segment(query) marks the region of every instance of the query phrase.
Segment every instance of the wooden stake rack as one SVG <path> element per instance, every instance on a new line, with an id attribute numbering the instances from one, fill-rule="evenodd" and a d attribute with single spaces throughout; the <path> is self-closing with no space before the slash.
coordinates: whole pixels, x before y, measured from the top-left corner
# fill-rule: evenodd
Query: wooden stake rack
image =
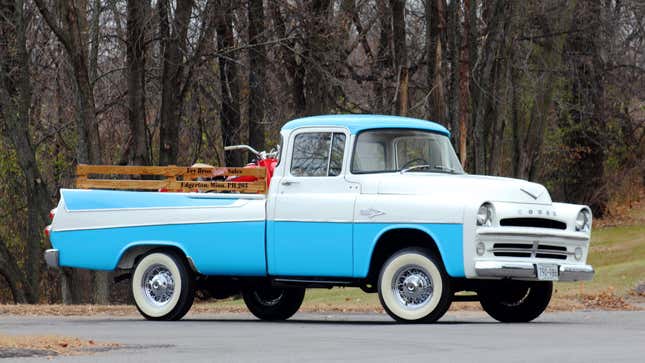
<path id="1" fill-rule="evenodd" d="M 200 167 L 158 166 L 128 166 L 94 165 L 78 164 L 76 171 L 76 187 L 82 189 L 150 190 L 158 191 L 163 190 L 178 192 L 229 192 L 263 194 L 267 191 L 266 169 L 261 167 L 255 168 Z M 248 177 L 244 179 L 257 179 L 253 181 L 238 181 L 228 180 L 230 176 L 239 177 Z M 130 179 L 122 179 L 128 175 Z M 131 179 L 135 175 L 138 179 Z"/>

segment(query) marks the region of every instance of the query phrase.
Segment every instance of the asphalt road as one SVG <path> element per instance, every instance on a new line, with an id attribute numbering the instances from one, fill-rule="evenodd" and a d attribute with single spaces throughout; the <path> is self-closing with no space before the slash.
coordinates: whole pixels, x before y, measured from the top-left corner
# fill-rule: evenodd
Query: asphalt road
<path id="1" fill-rule="evenodd" d="M 500 324 L 479 312 L 451 312 L 435 325 L 396 325 L 384 314 L 298 314 L 290 321 L 279 323 L 260 322 L 245 314 L 215 315 L 193 315 L 180 322 L 148 322 L 138 318 L 86 317 L 34 317 L 0 316 L 0 332 L 15 334 L 54 334 L 80 337 L 97 341 L 122 343 L 122 348 L 88 355 L 54 357 L 52 361 L 73 362 L 85 361 L 98 362 L 241 362 L 359 361 L 378 362 L 536 362 L 545 363 L 568 362 L 645 362 L 645 311 L 631 312 L 594 312 L 546 313 L 530 324 Z M 48 358 L 11 358 L 10 361 L 43 362 Z"/>

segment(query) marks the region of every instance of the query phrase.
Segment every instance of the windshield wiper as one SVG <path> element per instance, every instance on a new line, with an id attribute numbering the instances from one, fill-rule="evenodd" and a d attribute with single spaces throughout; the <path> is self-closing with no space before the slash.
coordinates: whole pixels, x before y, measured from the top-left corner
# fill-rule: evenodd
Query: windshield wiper
<path id="1" fill-rule="evenodd" d="M 401 170 L 400 173 L 403 174 L 409 171 L 420 169 L 433 168 L 433 166 L 428 164 L 424 164 L 422 165 L 417 165 L 406 168 Z"/>
<path id="2" fill-rule="evenodd" d="M 448 172 L 453 174 L 457 173 L 457 170 L 443 165 L 434 165 L 433 168 L 436 169 Z"/>

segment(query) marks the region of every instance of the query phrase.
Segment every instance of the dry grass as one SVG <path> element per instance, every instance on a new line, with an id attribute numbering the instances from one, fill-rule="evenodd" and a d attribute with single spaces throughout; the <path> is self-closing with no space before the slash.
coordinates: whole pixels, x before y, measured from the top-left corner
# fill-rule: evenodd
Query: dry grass
<path id="1" fill-rule="evenodd" d="M 52 335 L 36 336 L 16 336 L 0 333 L 0 350 L 36 350 L 41 351 L 47 355 L 63 355 L 86 354 L 93 349 L 115 348 L 121 346 L 116 343 L 108 343 L 96 342 L 92 340 L 85 340 L 74 337 Z"/>

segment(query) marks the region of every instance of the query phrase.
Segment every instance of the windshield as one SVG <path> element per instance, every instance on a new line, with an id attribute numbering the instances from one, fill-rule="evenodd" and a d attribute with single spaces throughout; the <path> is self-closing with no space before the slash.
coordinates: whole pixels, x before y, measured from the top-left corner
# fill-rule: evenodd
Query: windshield
<path id="1" fill-rule="evenodd" d="M 463 170 L 447 136 L 427 131 L 399 129 L 378 129 L 361 132 L 357 137 L 351 169 L 353 174 L 368 173 L 393 172 L 435 172 L 463 174 Z"/>

